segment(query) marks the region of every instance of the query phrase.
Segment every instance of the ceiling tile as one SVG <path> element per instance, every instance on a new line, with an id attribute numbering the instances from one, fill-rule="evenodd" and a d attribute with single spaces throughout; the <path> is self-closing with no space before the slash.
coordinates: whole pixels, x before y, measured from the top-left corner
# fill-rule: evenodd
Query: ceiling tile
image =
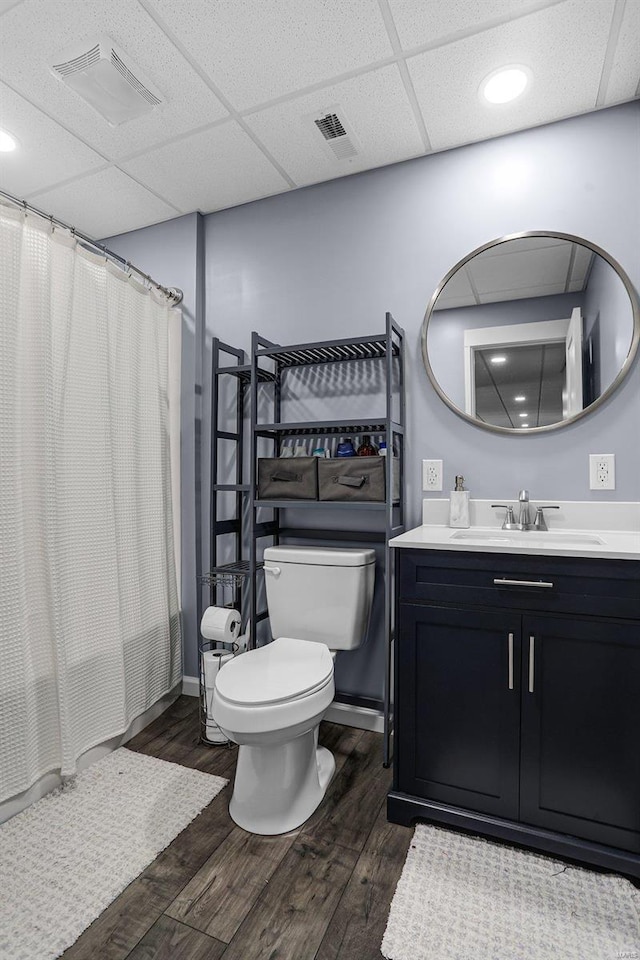
<path id="1" fill-rule="evenodd" d="M 246 121 L 259 138 L 297 184 L 304 185 L 403 160 L 424 153 L 424 147 L 397 66 L 393 64 L 247 116 Z M 313 120 L 331 112 L 337 112 L 349 134 L 353 135 L 360 154 L 348 160 L 339 160 L 334 156 Z"/>
<path id="2" fill-rule="evenodd" d="M 604 0 L 586 4 L 581 0 L 565 0 L 565 2 L 518 20 L 408 59 L 408 66 L 433 149 L 439 150 L 546 123 L 595 108 L 613 9 L 614 0 Z M 507 64 L 524 64 L 532 70 L 533 81 L 529 90 L 515 102 L 499 105 L 486 105 L 480 102 L 478 91 L 481 81 L 494 69 Z"/>
<path id="3" fill-rule="evenodd" d="M 156 197 L 118 169 L 111 168 L 88 176 L 74 182 L 36 195 L 33 199 L 34 204 L 43 211 L 51 214 L 95 238 L 111 236 L 175 217 L 178 211 Z"/>
<path id="4" fill-rule="evenodd" d="M 569 243 L 561 247 L 550 246 L 527 250 L 516 247 L 508 252 L 504 251 L 501 256 L 477 256 L 467 264 L 474 289 L 482 296 L 500 291 L 512 291 L 522 287 L 533 287 L 542 286 L 542 280 L 563 291 L 567 276 L 572 249 Z"/>
<path id="5" fill-rule="evenodd" d="M 0 34 L 0 74 L 17 89 L 67 128 L 112 159 L 148 148 L 178 134 L 227 116 L 225 108 L 143 8 L 130 0 L 82 0 L 57 0 L 43 3 L 39 0 L 25 0 L 3 16 Z M 165 101 L 150 114 L 113 128 L 83 100 L 50 72 L 48 62 L 72 43 L 86 41 L 88 46 L 104 34 L 108 35 L 130 60 L 130 65 L 140 68 L 158 88 Z"/>
<path id="6" fill-rule="evenodd" d="M 149 0 L 149 5 L 157 10 L 162 19 L 194 56 L 199 65 L 237 109 L 246 109 L 391 56 L 393 52 L 377 0 L 259 0 L 192 0 L 186 5 L 183 0 Z"/>
<path id="7" fill-rule="evenodd" d="M 627 0 L 625 7 L 618 40 L 615 48 L 612 66 L 606 89 L 605 103 L 608 105 L 631 99 L 638 95 L 640 80 L 640 3 L 636 0 Z"/>
<path id="8" fill-rule="evenodd" d="M 0 81 L 0 126 L 16 136 L 19 143 L 18 149 L 11 153 L 0 153 L 0 182 L 4 190 L 20 197 L 35 190 L 44 188 L 105 165 L 104 159 Z"/>
<path id="9" fill-rule="evenodd" d="M 433 43 L 461 32 L 468 33 L 479 30 L 501 18 L 507 19 L 521 16 L 529 12 L 554 2 L 554 0 L 480 0 L 449 0 L 445 3 L 440 0 L 388 0 L 403 51 Z"/>
<path id="10" fill-rule="evenodd" d="M 0 16 L 6 12 L 14 6 L 21 2 L 21 0 L 0 0 Z"/>
<path id="11" fill-rule="evenodd" d="M 248 135 L 234 120 L 157 149 L 122 164 L 124 169 L 185 212 L 197 211 L 210 212 L 290 189 L 289 185 Z"/>

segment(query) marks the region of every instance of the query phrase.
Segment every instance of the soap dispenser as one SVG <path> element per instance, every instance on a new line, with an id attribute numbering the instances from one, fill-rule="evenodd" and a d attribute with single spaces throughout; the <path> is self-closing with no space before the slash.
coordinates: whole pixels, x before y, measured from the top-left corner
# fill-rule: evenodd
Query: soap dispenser
<path id="1" fill-rule="evenodd" d="M 470 527 L 469 512 L 469 491 L 464 489 L 464 476 L 455 476 L 455 489 L 450 494 L 449 527 L 466 528 Z"/>

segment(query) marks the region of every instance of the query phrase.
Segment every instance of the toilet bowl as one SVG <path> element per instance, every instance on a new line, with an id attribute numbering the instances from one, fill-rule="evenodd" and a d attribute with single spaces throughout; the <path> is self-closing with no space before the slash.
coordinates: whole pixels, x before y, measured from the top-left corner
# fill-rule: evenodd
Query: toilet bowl
<path id="1" fill-rule="evenodd" d="M 253 834 L 272 835 L 288 832 L 304 823 L 319 805 L 336 768 L 332 753 L 318 744 L 319 724 L 335 696 L 333 663 L 335 651 L 360 647 L 366 636 L 373 592 L 375 553 L 371 550 L 301 548 L 282 546 L 264 550 L 268 611 L 276 640 L 230 660 L 217 674 L 213 698 L 213 718 L 225 735 L 239 746 L 234 788 L 228 811 L 236 824 Z M 295 627 L 295 635 L 287 634 L 289 626 Z"/>
<path id="2" fill-rule="evenodd" d="M 335 769 L 335 762 L 330 752 L 317 744 L 317 734 L 320 721 L 334 698 L 333 660 L 327 648 L 310 642 L 291 638 L 280 638 L 272 643 L 238 657 L 221 670 L 214 694 L 214 715 L 218 724 L 229 739 L 240 745 L 233 794 L 229 809 L 233 821 L 250 832 L 265 835 L 281 834 L 295 828 L 307 819 L 320 803 Z"/>

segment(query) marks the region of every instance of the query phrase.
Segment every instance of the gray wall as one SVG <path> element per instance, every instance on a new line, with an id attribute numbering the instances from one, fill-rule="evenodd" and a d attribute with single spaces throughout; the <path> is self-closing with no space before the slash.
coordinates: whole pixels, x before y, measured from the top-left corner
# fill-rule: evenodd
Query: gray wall
<path id="1" fill-rule="evenodd" d="M 583 309 L 585 330 L 585 337 L 592 335 L 595 341 L 594 346 L 597 351 L 597 364 L 599 375 L 599 385 L 601 394 L 609 387 L 619 372 L 628 353 L 633 331 L 628 298 L 624 285 L 612 267 L 602 257 L 595 257 L 585 296 Z"/>
<path id="2" fill-rule="evenodd" d="M 253 328 L 272 340 L 287 343 L 382 331 L 385 311 L 389 309 L 408 334 L 408 524 L 421 521 L 421 458 L 443 458 L 447 490 L 455 473 L 465 474 L 473 497 L 511 499 L 522 486 L 529 487 L 533 499 L 640 500 L 640 445 L 637 441 L 640 412 L 640 367 L 637 361 L 623 386 L 599 410 L 582 421 L 547 435 L 503 437 L 467 424 L 444 406 L 430 386 L 422 366 L 419 335 L 426 306 L 434 289 L 453 264 L 484 242 L 517 231 L 546 229 L 577 234 L 602 246 L 626 269 L 637 291 L 640 285 L 640 103 L 636 102 L 525 132 L 326 183 L 207 216 L 204 221 L 206 261 L 206 351 L 212 333 L 248 350 Z M 191 288 L 196 297 L 198 248 L 188 217 L 118 238 L 119 249 L 162 282 Z M 190 331 L 186 341 L 187 358 L 183 362 L 183 598 L 189 607 L 195 569 L 194 391 L 200 383 L 196 359 L 208 370 L 208 354 L 195 351 L 203 332 Z M 338 675 L 339 687 L 371 696 L 380 690 L 380 647 L 377 639 L 365 658 L 356 654 Z M 615 452 L 617 491 L 588 491 L 588 453 Z M 187 609 L 185 672 L 195 675 L 196 619 Z M 208 378 L 204 376 L 202 488 L 206 490 Z"/>
<path id="3" fill-rule="evenodd" d="M 183 315 L 181 374 L 181 555 L 182 560 L 181 585 L 183 620 L 184 673 L 191 676 L 197 676 L 196 532 L 200 524 L 197 515 L 197 508 L 200 479 L 198 434 L 201 417 L 202 350 L 199 345 L 202 334 L 203 298 L 202 281 L 202 218 L 194 213 L 167 222 L 104 240 L 108 247 L 127 259 L 162 284 L 182 289 L 185 298 L 180 306 Z"/>
<path id="4" fill-rule="evenodd" d="M 434 289 L 452 265 L 477 246 L 502 235 L 530 229 L 546 229 L 577 234 L 602 246 L 627 270 L 636 289 L 640 286 L 640 106 L 638 102 L 339 180 L 214 214 L 206 218 L 207 328 L 247 348 L 251 329 L 283 343 L 381 330 L 385 310 L 390 310 L 407 332 L 409 406 L 409 523 L 420 522 L 420 459 L 443 458 L 447 489 L 455 473 L 466 476 L 473 497 L 510 498 L 525 485 L 537 499 L 640 499 L 640 445 L 636 441 L 640 408 L 640 368 L 637 362 L 625 383 L 603 407 L 584 420 L 544 436 L 500 437 L 462 421 L 443 404 L 428 383 L 421 362 L 419 335 L 425 308 Z M 614 492 L 588 490 L 588 453 L 615 452 L 617 488 Z"/>

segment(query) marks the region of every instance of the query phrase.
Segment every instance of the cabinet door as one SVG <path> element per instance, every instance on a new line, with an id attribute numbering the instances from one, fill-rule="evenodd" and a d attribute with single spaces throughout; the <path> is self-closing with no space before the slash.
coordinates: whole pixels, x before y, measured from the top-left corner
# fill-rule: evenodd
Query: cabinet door
<path id="1" fill-rule="evenodd" d="M 518 817 L 518 792 L 520 696 L 520 614 L 471 611 L 401 603 L 398 655 L 397 722 L 397 787 L 402 792 L 448 804 L 511 818 Z"/>
<path id="2" fill-rule="evenodd" d="M 522 821 L 634 852 L 640 851 L 640 625 L 621 621 L 562 619 L 539 615 L 523 618 L 522 711 L 522 767 L 520 817 Z"/>

